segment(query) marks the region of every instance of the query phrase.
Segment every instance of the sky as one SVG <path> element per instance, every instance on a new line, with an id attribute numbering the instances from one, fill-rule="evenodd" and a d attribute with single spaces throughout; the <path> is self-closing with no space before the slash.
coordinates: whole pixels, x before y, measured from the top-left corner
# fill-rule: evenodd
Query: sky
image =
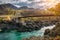
<path id="1" fill-rule="evenodd" d="M 33 8 L 43 9 L 52 7 L 58 3 L 60 2 L 60 0 L 0 0 L 0 4 L 5 4 L 10 3 L 16 6 L 17 7 L 25 6 Z"/>

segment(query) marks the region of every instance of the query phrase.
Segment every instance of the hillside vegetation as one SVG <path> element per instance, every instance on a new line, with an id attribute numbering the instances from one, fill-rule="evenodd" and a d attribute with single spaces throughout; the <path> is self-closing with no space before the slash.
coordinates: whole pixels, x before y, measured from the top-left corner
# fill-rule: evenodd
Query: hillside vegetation
<path id="1" fill-rule="evenodd" d="M 60 4 L 59 2 L 56 6 L 49 9 L 48 8 L 49 11 L 54 13 L 56 15 L 60 15 Z"/>

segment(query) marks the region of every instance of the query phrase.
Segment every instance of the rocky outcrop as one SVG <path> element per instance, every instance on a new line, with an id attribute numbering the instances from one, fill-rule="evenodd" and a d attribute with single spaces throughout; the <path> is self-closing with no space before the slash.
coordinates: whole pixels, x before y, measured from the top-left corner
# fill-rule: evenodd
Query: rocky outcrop
<path id="1" fill-rule="evenodd" d="M 60 23 L 59 23 L 55 26 L 57 27 L 55 27 L 51 30 L 45 30 L 45 33 L 43 34 L 48 35 L 52 37 L 60 36 L 60 30 L 59 32 L 60 28 Z"/>
<path id="2" fill-rule="evenodd" d="M 42 21 L 25 21 L 24 23 L 21 23 L 21 22 L 16 22 L 17 21 L 11 20 L 11 21 L 4 21 L 4 20 L 2 20 L 0 21 L 0 28 L 2 31 L 10 31 L 10 30 L 15 30 L 19 32 L 30 32 L 35 30 L 40 30 L 42 27 L 46 26 L 46 27 L 55 24 L 55 23 L 51 24 L 50 22 L 47 22 L 47 21 L 46 22 L 42 22 Z M 25 23 L 25 24 L 24 24 Z"/>
<path id="3" fill-rule="evenodd" d="M 52 29 L 53 30 L 46 29 L 48 30 L 45 30 L 44 36 L 44 40 L 49 40 L 47 39 L 52 40 L 60 40 L 60 23 L 58 23 L 55 25 L 57 26 Z"/>

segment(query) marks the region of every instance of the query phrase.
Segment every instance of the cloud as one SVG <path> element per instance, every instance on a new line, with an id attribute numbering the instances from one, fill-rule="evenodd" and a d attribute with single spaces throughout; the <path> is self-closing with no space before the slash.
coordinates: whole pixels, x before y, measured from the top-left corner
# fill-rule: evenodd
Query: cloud
<path id="1" fill-rule="evenodd" d="M 60 2 L 60 0 L 3 0 L 5 1 L 1 0 L 0 0 L 0 4 L 10 3 L 17 6 L 26 6 L 34 8 L 38 8 L 42 9 L 54 6 L 56 4 L 59 2 Z"/>

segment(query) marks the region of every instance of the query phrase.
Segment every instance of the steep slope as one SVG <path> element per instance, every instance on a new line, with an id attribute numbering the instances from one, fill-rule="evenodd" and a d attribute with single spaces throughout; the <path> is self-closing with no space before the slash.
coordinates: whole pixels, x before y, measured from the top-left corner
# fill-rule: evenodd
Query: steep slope
<path id="1" fill-rule="evenodd" d="M 0 7 L 0 15 L 3 14 L 7 14 L 12 10 L 14 9 L 15 10 L 18 8 L 13 5 L 8 3 L 9 4 L 1 4 Z"/>

